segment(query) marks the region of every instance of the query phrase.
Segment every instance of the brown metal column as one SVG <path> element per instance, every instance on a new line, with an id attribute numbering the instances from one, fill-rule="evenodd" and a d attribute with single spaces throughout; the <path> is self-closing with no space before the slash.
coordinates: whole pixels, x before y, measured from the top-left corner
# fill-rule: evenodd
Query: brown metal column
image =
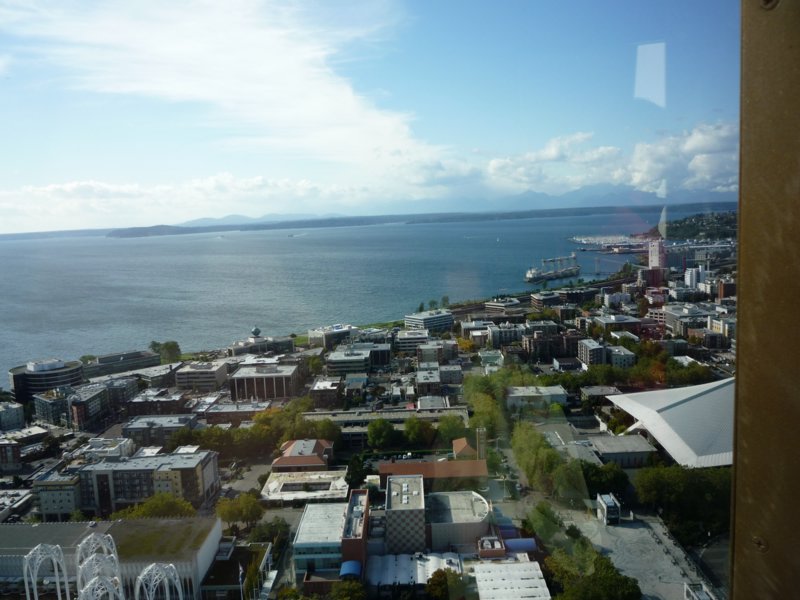
<path id="1" fill-rule="evenodd" d="M 737 600 L 799 598 L 800 554 L 797 520 L 800 497 L 800 361 L 797 309 L 800 298 L 800 0 L 742 0 L 742 54 L 739 275 L 738 286 L 736 425 L 732 554 L 732 597 Z"/>

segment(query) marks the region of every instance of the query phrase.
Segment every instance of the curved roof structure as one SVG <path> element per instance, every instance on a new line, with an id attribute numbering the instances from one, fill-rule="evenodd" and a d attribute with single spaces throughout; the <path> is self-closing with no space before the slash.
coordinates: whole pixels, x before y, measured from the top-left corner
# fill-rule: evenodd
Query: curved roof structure
<path id="1" fill-rule="evenodd" d="M 352 576 L 353 577 L 361 577 L 362 565 L 358 560 L 343 561 L 340 571 L 340 577 Z"/>
<path id="2" fill-rule="evenodd" d="M 646 429 L 672 457 L 678 463 L 687 467 L 705 467 L 730 466 L 733 461 L 734 391 L 734 377 L 701 385 L 639 393 L 607 396 L 608 400 L 638 420 L 629 430 Z"/>

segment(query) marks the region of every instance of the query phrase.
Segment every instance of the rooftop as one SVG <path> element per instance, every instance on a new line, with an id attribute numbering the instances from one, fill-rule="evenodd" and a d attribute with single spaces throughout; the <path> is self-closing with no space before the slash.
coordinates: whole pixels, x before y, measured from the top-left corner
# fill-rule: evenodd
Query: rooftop
<path id="1" fill-rule="evenodd" d="M 367 512 L 368 498 L 366 490 L 353 490 L 350 497 L 347 510 L 345 514 L 345 526 L 342 537 L 347 538 L 362 538 L 364 534 L 364 527 L 367 517 Z"/>
<path id="2" fill-rule="evenodd" d="M 337 350 L 329 353 L 327 357 L 328 362 L 359 360 L 368 360 L 370 356 L 371 351 L 367 350 L 352 348 L 348 348 L 344 350 Z"/>
<path id="3" fill-rule="evenodd" d="M 489 504 L 481 495 L 473 491 L 465 491 L 461 492 L 430 493 L 426 498 L 426 521 L 433 523 L 467 523 L 484 521 L 489 516 Z"/>
<path id="4" fill-rule="evenodd" d="M 619 389 L 613 386 L 586 386 L 581 388 L 580 389 L 581 393 L 590 396 L 602 396 L 619 394 L 621 393 Z"/>
<path id="5" fill-rule="evenodd" d="M 311 391 L 337 391 L 341 383 L 341 378 L 336 377 L 328 378 L 322 377 L 315 380 L 312 386 Z"/>
<path id="6" fill-rule="evenodd" d="M 174 562 L 191 560 L 211 533 L 218 522 L 217 518 L 196 517 L 180 519 L 131 519 L 114 521 L 78 522 L 0 525 L 0 556 L 25 554 L 40 543 L 57 544 L 61 546 L 66 556 L 71 557 L 82 539 L 91 533 L 109 533 L 114 539 L 121 562 L 157 561 Z M 67 564 L 74 564 L 74 560 L 67 559 Z"/>
<path id="7" fill-rule="evenodd" d="M 528 386 L 508 387 L 508 396 L 541 396 L 566 395 L 566 391 L 564 387 L 560 385 L 554 386 Z"/>
<path id="8" fill-rule="evenodd" d="M 436 409 L 449 407 L 449 403 L 446 397 L 440 396 L 421 396 L 417 402 L 417 408 L 422 409 Z"/>
<path id="9" fill-rule="evenodd" d="M 229 379 L 259 378 L 284 377 L 291 377 L 297 369 L 297 365 L 265 364 L 258 364 L 254 365 L 243 364 Z"/>
<path id="10" fill-rule="evenodd" d="M 387 481 L 386 492 L 386 510 L 404 510 L 425 509 L 423 485 L 423 479 L 421 475 L 400 475 L 398 476 L 390 476 Z"/>
<path id="11" fill-rule="evenodd" d="M 308 501 L 343 500 L 347 498 L 348 486 L 345 480 L 346 469 L 330 471 L 276 472 L 271 473 L 261 492 L 262 497 L 269 501 Z"/>
<path id="12" fill-rule="evenodd" d="M 184 397 L 184 392 L 169 392 L 166 388 L 154 389 L 150 388 L 142 391 L 133 398 L 131 402 L 162 402 L 179 401 Z"/>
<path id="13" fill-rule="evenodd" d="M 271 401 L 259 401 L 249 400 L 245 402 L 221 402 L 208 406 L 203 412 L 207 414 L 220 413 L 233 413 L 244 412 L 263 411 L 269 409 L 272 403 Z"/>
<path id="14" fill-rule="evenodd" d="M 378 464 L 379 475 L 420 475 L 424 478 L 455 478 L 488 477 L 488 472 L 485 460 L 422 461 L 406 461 L 395 462 L 382 462 Z"/>
<path id="15" fill-rule="evenodd" d="M 173 428 L 178 427 L 184 427 L 196 422 L 196 416 L 192 414 L 177 414 L 173 415 L 149 415 L 133 417 L 128 422 L 123 425 L 123 429 L 149 429 L 153 427 Z"/>
<path id="16" fill-rule="evenodd" d="M 340 543 L 344 528 L 345 514 L 348 507 L 348 502 L 342 503 L 307 504 L 301 518 L 294 541 L 294 546 L 303 545 L 329 545 L 333 543 Z"/>
<path id="17" fill-rule="evenodd" d="M 406 315 L 405 318 L 421 318 L 419 319 L 430 318 L 440 316 L 452 316 L 452 314 L 449 310 L 445 309 L 434 309 L 436 310 L 431 310 L 414 313 L 410 315 Z"/>
<path id="18" fill-rule="evenodd" d="M 115 540 L 120 560 L 139 561 L 143 560 L 172 562 L 191 560 L 206 540 L 218 522 L 214 517 L 195 517 L 178 519 L 131 519 L 114 522 L 108 531 Z"/>
<path id="19" fill-rule="evenodd" d="M 186 363 L 178 369 L 178 372 L 215 372 L 226 367 L 226 360 L 217 360 L 215 361 L 209 361 L 203 362 L 197 361 Z"/>
<path id="20" fill-rule="evenodd" d="M 656 450 L 645 438 L 639 435 L 633 434 L 620 436 L 606 435 L 591 436 L 590 441 L 599 454 L 611 454 L 625 452 L 655 452 Z"/>
<path id="21" fill-rule="evenodd" d="M 453 553 L 432 554 L 398 555 L 373 555 L 368 558 L 366 573 L 366 578 L 369 586 L 392 585 L 425 585 L 436 570 L 447 568 L 461 574 L 462 568 L 459 556 Z"/>
<path id="22" fill-rule="evenodd" d="M 732 465 L 733 456 L 733 440 L 734 378 L 700 385 L 630 394 L 608 396 L 611 402 L 634 417 L 638 422 L 628 430 L 646 429 L 670 455 L 677 462 L 686 467 L 707 467 Z"/>
<path id="23" fill-rule="evenodd" d="M 171 454 L 159 454 L 153 455 L 147 454 L 143 456 L 127 458 L 123 457 L 117 460 L 104 460 L 98 463 L 88 464 L 83 467 L 83 471 L 136 470 L 157 470 L 194 468 L 205 460 L 210 455 L 212 451 L 204 450 L 192 453 L 178 452 Z"/>
<path id="24" fill-rule="evenodd" d="M 427 341 L 428 335 L 428 331 L 424 329 L 418 329 L 414 330 L 402 330 L 397 333 L 397 338 L 400 339 L 415 339 L 413 338 L 426 339 Z"/>
<path id="25" fill-rule="evenodd" d="M 551 596 L 546 584 L 540 565 L 536 561 L 524 562 L 492 562 L 488 561 L 476 563 L 473 568 L 479 595 L 482 600 L 507 600 L 508 598 L 549 600 Z"/>

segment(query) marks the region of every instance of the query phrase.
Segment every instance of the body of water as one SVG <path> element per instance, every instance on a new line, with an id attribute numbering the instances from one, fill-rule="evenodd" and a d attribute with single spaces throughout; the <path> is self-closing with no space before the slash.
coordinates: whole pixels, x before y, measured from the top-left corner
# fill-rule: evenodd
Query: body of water
<path id="1" fill-rule="evenodd" d="M 260 231 L 124 239 L 93 237 L 0 241 L 0 267 L 4 289 L 0 301 L 0 368 L 3 372 L 28 360 L 54 357 L 73 360 L 84 354 L 100 354 L 146 348 L 151 340 L 177 340 L 185 351 L 219 348 L 246 337 L 256 324 L 265 336 L 307 332 L 307 328 L 336 323 L 362 324 L 403 318 L 421 303 L 447 295 L 454 302 L 535 288 L 523 281 L 525 271 L 545 257 L 566 255 L 577 249 L 570 236 L 625 234 L 645 231 L 658 222 L 661 208 L 644 209 L 640 207 L 608 215 L 592 214 L 589 208 L 584 216 L 475 222 Z M 582 251 L 578 255 L 586 280 L 594 277 L 596 254 Z M 670 206 L 670 220 L 698 212 L 695 206 L 690 212 Z M 602 271 L 610 270 L 613 265 L 602 263 Z"/>

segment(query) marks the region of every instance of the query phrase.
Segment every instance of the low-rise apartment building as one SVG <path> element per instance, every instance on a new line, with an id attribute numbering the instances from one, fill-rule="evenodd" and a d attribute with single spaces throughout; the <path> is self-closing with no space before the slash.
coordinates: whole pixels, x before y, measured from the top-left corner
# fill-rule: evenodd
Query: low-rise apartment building
<path id="1" fill-rule="evenodd" d="M 542 408 L 547 406 L 552 403 L 556 403 L 563 406 L 566 405 L 568 395 L 564 387 L 560 385 L 554 386 L 532 386 L 510 387 L 507 390 L 507 397 L 506 402 L 509 409 L 517 410 L 531 408 Z"/>
<path id="2" fill-rule="evenodd" d="M 415 330 L 402 330 L 397 333 L 394 342 L 394 348 L 397 353 L 415 354 L 416 350 L 419 345 L 428 343 L 429 339 L 429 331 L 426 329 L 419 329 Z"/>
<path id="3" fill-rule="evenodd" d="M 135 443 L 137 447 L 154 446 L 162 446 L 166 444 L 172 434 L 183 429 L 194 429 L 198 427 L 198 420 L 197 415 L 191 414 L 181 415 L 151 415 L 134 417 L 122 426 L 122 435 Z"/>
<path id="4" fill-rule="evenodd" d="M 58 522 L 69 521 L 72 513 L 79 509 L 80 499 L 79 476 L 75 473 L 60 473 L 55 470 L 51 470 L 38 477 L 33 483 L 34 502 L 38 509 L 43 521 L 48 522 L 54 521 Z"/>
<path id="5" fill-rule="evenodd" d="M 219 390 L 226 381 L 228 373 L 227 362 L 222 360 L 202 362 L 191 362 L 178 368 L 175 374 L 176 386 L 180 389 L 187 390 L 191 390 L 195 392 L 210 392 Z"/>
<path id="6" fill-rule="evenodd" d="M 300 368 L 296 365 L 282 364 L 261 364 L 251 365 L 243 364 L 229 378 L 230 393 L 233 400 L 269 400 L 279 398 L 288 398 L 296 395 L 302 383 Z"/>
<path id="7" fill-rule="evenodd" d="M 160 355 L 148 350 L 140 350 L 127 352 L 110 354 L 98 356 L 85 363 L 83 369 L 85 378 L 92 378 L 156 366 L 161 365 L 161 359 Z"/>
<path id="8" fill-rule="evenodd" d="M 195 446 L 179 447 L 172 454 L 154 454 L 146 453 L 126 459 L 113 460 L 107 459 L 100 462 L 86 465 L 78 471 L 80 486 L 80 509 L 85 512 L 104 516 L 121 509 L 142 502 L 157 492 L 165 492 L 184 499 L 197 507 L 214 496 L 220 487 L 219 473 L 216 452 L 200 449 Z"/>
<path id="9" fill-rule="evenodd" d="M 0 431 L 6 431 L 20 429 L 24 428 L 25 424 L 24 408 L 20 403 L 13 402 L 0 402 Z"/>
<path id="10" fill-rule="evenodd" d="M 341 343 L 357 336 L 359 332 L 359 328 L 349 324 L 336 324 L 332 325 L 308 330 L 308 341 L 310 346 L 315 347 L 322 347 L 329 350 Z"/>
<path id="11" fill-rule="evenodd" d="M 309 392 L 309 396 L 314 402 L 315 408 L 329 408 L 339 406 L 343 393 L 344 384 L 341 377 L 336 377 L 317 377 L 314 381 Z"/>
<path id="12" fill-rule="evenodd" d="M 453 314 L 448 310 L 442 309 L 419 312 L 405 316 L 404 321 L 406 329 L 417 329 L 437 332 L 442 331 L 450 331 L 454 324 L 454 319 Z"/>
<path id="13" fill-rule="evenodd" d="M 578 342 L 578 360 L 587 368 L 592 365 L 599 364 L 605 364 L 606 360 L 605 346 L 592 339 L 583 339 Z"/>
<path id="14" fill-rule="evenodd" d="M 628 368 L 632 367 L 636 364 L 637 358 L 635 353 L 622 346 L 608 346 L 606 349 L 606 354 L 607 364 L 617 368 Z"/>

